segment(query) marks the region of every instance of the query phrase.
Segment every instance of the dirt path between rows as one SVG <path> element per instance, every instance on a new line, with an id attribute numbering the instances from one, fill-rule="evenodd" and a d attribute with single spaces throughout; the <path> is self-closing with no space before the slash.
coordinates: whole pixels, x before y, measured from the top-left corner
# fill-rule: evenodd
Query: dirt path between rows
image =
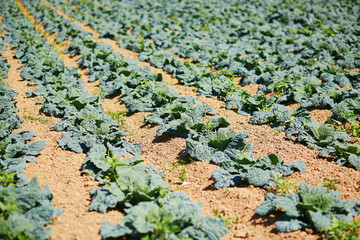
<path id="1" fill-rule="evenodd" d="M 214 210 L 222 211 L 233 220 L 238 219 L 230 228 L 230 233 L 222 239 L 318 239 L 319 235 L 311 235 L 311 230 L 288 233 L 278 233 L 273 224 L 277 219 L 274 215 L 263 219 L 255 214 L 255 210 L 264 199 L 265 190 L 248 186 L 215 190 L 210 179 L 212 171 L 218 167 L 205 162 L 200 161 L 173 168 L 173 164 L 180 160 L 179 152 L 185 148 L 185 139 L 167 136 L 155 137 L 157 127 L 143 124 L 143 118 L 148 113 L 137 113 L 127 117 L 127 122 L 130 130 L 135 132 L 133 141 L 140 141 L 143 145 L 143 158 L 146 164 L 152 164 L 160 170 L 167 170 L 165 180 L 177 181 L 181 167 L 186 170 L 186 179 L 187 185 L 173 185 L 172 188 L 181 190 L 190 196 L 193 201 L 203 203 L 203 214 L 212 215 Z M 61 134 L 49 130 L 53 118 L 48 124 L 41 124 L 24 120 L 23 128 L 36 130 L 38 135 L 37 140 L 47 139 L 47 146 L 40 156 L 38 162 L 28 165 L 26 172 L 28 177 L 37 175 L 41 186 L 48 184 L 54 194 L 56 206 L 65 208 L 65 213 L 59 216 L 53 228 L 53 233 L 52 237 L 64 239 L 99 239 L 98 231 L 101 223 L 105 219 L 114 223 L 119 221 L 121 213 L 114 211 L 104 214 L 86 211 L 90 201 L 89 194 L 91 187 L 97 184 L 89 177 L 80 175 L 80 168 L 84 155 L 61 150 L 57 145 L 56 140 L 60 139 Z M 224 103 L 212 98 L 199 97 L 192 88 L 179 85 L 176 80 L 162 70 L 150 67 L 153 73 L 161 73 L 165 81 L 183 95 L 189 95 L 198 96 L 200 102 L 208 104 L 216 109 L 219 114 L 232 122 L 231 129 L 238 131 L 246 130 L 250 132 L 249 141 L 255 144 L 254 151 L 256 157 L 262 157 L 270 153 L 275 153 L 283 157 L 286 162 L 301 160 L 305 162 L 308 171 L 304 174 L 296 173 L 290 176 L 288 180 L 297 184 L 304 180 L 313 185 L 320 185 L 326 177 L 341 182 L 339 190 L 343 199 L 358 199 L 360 193 L 356 182 L 360 180 L 360 173 L 352 169 L 347 168 L 317 157 L 317 152 L 304 146 L 285 139 L 284 134 L 276 131 L 267 126 L 256 126 L 248 124 L 248 117 L 241 116 L 224 108 Z M 39 106 L 35 106 L 35 100 L 25 98 L 25 91 L 29 91 L 25 82 L 21 82 L 16 68 L 17 60 L 8 59 L 12 67 L 8 78 L 12 88 L 18 91 L 20 95 L 16 98 L 20 112 L 20 116 L 28 111 L 34 116 L 38 116 Z M 118 96 L 109 100 L 105 98 L 103 106 L 107 110 L 125 110 Z M 66 55 L 60 55 L 67 66 L 77 66 L 75 60 Z M 114 50 L 124 54 L 114 41 L 105 40 L 113 46 Z M 86 86 L 89 92 L 94 91 L 96 84 Z M 83 81 L 87 80 L 83 70 Z M 148 62 L 140 64 L 149 66 Z M 97 41 L 106 41 L 101 38 Z"/>

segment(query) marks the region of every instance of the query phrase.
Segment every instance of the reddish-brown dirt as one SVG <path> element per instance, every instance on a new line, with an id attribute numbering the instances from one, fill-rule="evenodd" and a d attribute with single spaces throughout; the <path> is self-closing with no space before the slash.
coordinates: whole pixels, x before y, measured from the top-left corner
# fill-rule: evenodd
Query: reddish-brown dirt
<path id="1" fill-rule="evenodd" d="M 143 144 L 143 152 L 142 157 L 146 164 L 151 164 L 165 172 L 165 180 L 174 183 L 171 189 L 183 191 L 190 196 L 193 201 L 203 203 L 203 215 L 214 215 L 214 210 L 221 211 L 235 222 L 229 226 L 229 234 L 221 239 L 320 239 L 324 237 L 314 234 L 311 230 L 282 233 L 277 232 L 273 223 L 278 220 L 278 216 L 273 215 L 269 217 L 263 218 L 255 214 L 255 210 L 264 200 L 265 190 L 251 186 L 245 186 L 216 190 L 210 177 L 212 172 L 217 166 L 201 161 L 194 162 L 184 165 L 175 165 L 181 158 L 179 154 L 185 147 L 185 139 L 166 136 L 156 137 L 156 126 L 144 125 L 143 120 L 148 113 L 137 113 L 126 117 L 127 131 L 131 133 L 132 139 Z M 46 149 L 42 151 L 37 162 L 27 164 L 26 173 L 28 177 L 37 176 L 41 186 L 49 185 L 54 195 L 53 203 L 58 207 L 64 208 L 65 212 L 54 221 L 52 238 L 65 239 L 101 239 L 98 233 L 102 221 L 119 222 L 122 214 L 116 211 L 103 214 L 88 211 L 91 187 L 98 184 L 90 177 L 81 175 L 80 168 L 85 155 L 62 150 L 58 147 L 56 141 L 60 139 L 61 134 L 50 130 L 50 125 L 58 119 L 48 118 L 39 113 L 40 106 L 35 105 L 35 99 L 27 99 L 24 92 L 32 89 L 19 77 L 18 62 L 11 57 L 11 51 L 4 52 L 12 66 L 7 82 L 20 94 L 16 98 L 20 112 L 20 118 L 25 114 L 49 119 L 48 123 L 42 124 L 28 120 L 23 121 L 22 129 L 34 130 L 37 134 L 36 140 L 47 139 Z M 193 88 L 178 84 L 177 80 L 162 70 L 150 67 L 152 73 L 161 73 L 165 82 L 172 86 L 183 95 L 191 95 L 199 97 L 200 103 L 206 103 L 215 108 L 218 113 L 231 122 L 230 129 L 238 132 L 244 130 L 250 131 L 249 141 L 255 144 L 254 153 L 256 157 L 262 157 L 270 153 L 279 154 L 286 162 L 302 160 L 306 163 L 307 173 L 295 173 L 286 179 L 298 185 L 302 181 L 306 181 L 312 185 L 320 185 L 327 178 L 342 182 L 338 187 L 342 198 L 347 200 L 359 198 L 359 190 L 360 172 L 346 167 L 342 167 L 325 159 L 317 157 L 317 152 L 284 137 L 284 133 L 275 131 L 268 126 L 256 126 L 248 124 L 249 117 L 241 116 L 230 110 L 225 110 L 225 104 L 217 99 L 202 97 L 195 93 Z M 112 99 L 105 99 L 103 105 L 106 110 L 117 111 L 126 109 L 118 96 Z M 119 48 L 114 41 L 99 38 L 95 40 L 108 43 L 117 51 L 126 56 L 130 56 L 136 59 L 136 53 Z M 68 55 L 61 54 L 61 58 L 67 66 L 77 66 L 75 59 L 70 59 Z M 328 113 L 324 111 L 313 113 L 321 122 L 327 117 Z M 187 170 L 184 176 L 186 184 L 180 185 L 175 183 L 181 178 L 181 169 Z M 96 92 L 96 82 L 92 84 L 86 84 L 86 89 L 90 92 Z M 95 34 L 95 32 L 81 24 L 83 29 Z M 86 82 L 85 70 L 79 70 L 83 77 Z M 139 64 L 143 66 L 149 66 L 148 62 Z M 53 36 L 47 36 L 51 43 Z M 60 46 L 53 45 L 55 49 Z M 58 14 L 65 15 L 59 11 Z"/>

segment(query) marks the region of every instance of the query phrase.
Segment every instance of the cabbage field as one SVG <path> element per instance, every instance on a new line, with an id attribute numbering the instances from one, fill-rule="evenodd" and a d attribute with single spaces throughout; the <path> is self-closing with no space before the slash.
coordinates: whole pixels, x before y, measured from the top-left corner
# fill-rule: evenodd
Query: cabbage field
<path id="1" fill-rule="evenodd" d="M 94 0 L 0 0 L 0 239 L 139 239 L 143 240 L 224 239 L 360 239 L 360 2 L 328 0 L 271 0 L 267 1 L 247 0 L 156 0 Z"/>

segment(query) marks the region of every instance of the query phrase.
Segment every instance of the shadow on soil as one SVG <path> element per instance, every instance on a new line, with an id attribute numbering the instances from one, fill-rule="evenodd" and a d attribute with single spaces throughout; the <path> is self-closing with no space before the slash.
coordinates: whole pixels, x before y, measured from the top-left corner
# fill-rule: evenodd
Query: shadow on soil
<path id="1" fill-rule="evenodd" d="M 157 126 L 159 125 L 152 123 L 147 122 L 143 123 L 140 127 L 141 128 L 147 128 L 145 127 L 152 128 Z"/>
<path id="2" fill-rule="evenodd" d="M 161 135 L 156 137 L 155 138 L 152 142 L 153 143 L 163 143 L 169 141 L 173 138 L 175 138 L 175 136 L 171 134 L 165 133 Z M 144 126 L 143 124 L 142 126 Z"/>
<path id="3" fill-rule="evenodd" d="M 256 213 L 253 216 L 250 220 L 252 225 L 261 225 L 267 227 L 273 226 L 274 228 L 271 232 L 276 234 L 280 232 L 275 228 L 275 222 L 280 220 L 280 216 L 282 215 L 282 212 L 274 212 L 274 213 L 268 216 L 262 216 Z"/>
<path id="4" fill-rule="evenodd" d="M 273 227 L 273 228 L 270 232 L 274 234 L 279 234 L 280 232 L 276 229 L 275 224 L 276 221 L 280 221 L 281 215 L 284 213 L 280 211 L 276 211 L 274 212 L 268 216 L 262 216 L 256 213 L 253 216 L 250 220 L 252 225 L 256 226 L 257 225 L 261 225 L 265 227 Z M 306 229 L 305 231 L 310 234 L 311 234 L 315 235 L 317 240 L 322 240 L 326 239 L 325 237 L 320 235 L 316 236 L 316 233 L 312 232 L 314 231 L 310 229 Z"/>
<path id="5" fill-rule="evenodd" d="M 214 183 L 213 183 L 209 185 L 202 190 L 209 191 L 216 191 L 220 189 L 216 189 L 214 186 Z M 236 188 L 248 188 L 249 186 L 249 184 L 240 184 L 236 185 Z M 211 180 L 211 178 L 208 179 Z M 233 187 L 228 187 L 231 188 Z"/>

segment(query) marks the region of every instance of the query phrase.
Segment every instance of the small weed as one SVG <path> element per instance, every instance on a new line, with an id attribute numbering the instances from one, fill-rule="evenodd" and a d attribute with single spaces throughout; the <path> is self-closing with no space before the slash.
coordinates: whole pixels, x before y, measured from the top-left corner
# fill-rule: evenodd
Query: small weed
<path id="1" fill-rule="evenodd" d="M 176 185 L 176 190 L 179 191 L 184 191 L 185 190 L 184 186 L 180 185 L 178 185 L 177 187 Z"/>
<path id="2" fill-rule="evenodd" d="M 215 209 L 212 211 L 215 216 L 224 220 L 226 227 L 228 227 L 228 228 L 234 225 L 235 224 L 240 223 L 241 221 L 237 216 L 235 219 L 230 216 L 225 214 L 225 210 L 220 210 L 220 211 L 216 209 Z"/>
<path id="3" fill-rule="evenodd" d="M 109 181 L 114 181 L 115 183 L 119 176 L 117 172 L 116 167 L 121 166 L 122 166 L 121 161 L 122 163 L 123 159 L 117 157 L 113 157 L 109 156 L 107 158 L 103 158 L 101 159 L 108 163 L 112 165 L 111 166 L 108 170 L 109 172 L 106 177 Z"/>
<path id="4" fill-rule="evenodd" d="M 105 97 L 105 95 L 103 89 L 99 88 L 100 87 L 95 87 L 93 93 L 95 96 L 100 96 L 101 99 L 104 99 Z"/>
<path id="5" fill-rule="evenodd" d="M 111 181 L 116 182 L 119 176 L 119 175 L 117 172 L 116 168 L 120 166 L 132 166 L 140 163 L 144 161 L 143 160 L 139 160 L 131 163 L 132 164 L 128 164 L 124 163 L 125 158 L 122 158 L 115 156 L 110 152 L 109 152 L 107 157 L 106 158 L 102 158 L 100 159 L 110 164 L 110 166 L 106 173 L 104 175 L 104 179 L 106 179 L 109 181 Z"/>
<path id="6" fill-rule="evenodd" d="M 230 78 L 232 80 L 237 76 L 235 74 L 231 72 L 226 69 L 222 69 L 221 68 L 220 73 L 225 76 Z"/>
<path id="7" fill-rule="evenodd" d="M 357 190 L 360 190 L 360 181 L 358 181 L 356 182 L 357 186 Z"/>
<path id="8" fill-rule="evenodd" d="M 115 121 L 119 124 L 119 128 L 120 130 L 124 130 L 129 127 L 128 126 L 126 119 L 126 112 L 124 111 L 112 111 L 108 110 L 104 112 L 107 114 Z"/>
<path id="9" fill-rule="evenodd" d="M 180 165 L 182 164 L 178 163 L 173 163 L 175 164 L 170 164 L 170 166 L 168 166 L 162 165 L 163 171 L 164 172 L 170 172 L 170 178 L 168 182 L 171 183 L 178 184 L 182 184 L 187 180 L 187 176 L 186 175 L 187 171 L 185 168 L 181 168 Z M 174 178 L 180 179 L 178 180 L 174 180 Z"/>
<path id="10" fill-rule="evenodd" d="M 23 118 L 28 120 L 40 122 L 42 124 L 49 122 L 49 119 L 48 118 L 36 117 L 28 115 L 25 115 L 24 113 Z"/>
<path id="11" fill-rule="evenodd" d="M 266 189 L 269 192 L 275 193 L 279 193 L 288 194 L 293 192 L 295 193 L 297 192 L 297 188 L 295 187 L 295 183 L 289 181 L 285 181 L 281 180 L 279 181 L 274 181 L 276 185 L 277 186 L 273 187 L 267 186 Z"/>
<path id="12" fill-rule="evenodd" d="M 176 166 L 178 165 L 174 164 L 169 164 L 169 166 L 165 166 L 163 163 L 162 169 L 163 167 L 163 172 L 168 172 L 168 170 L 171 174 L 175 174 L 174 173 L 176 169 Z"/>
<path id="13" fill-rule="evenodd" d="M 14 178 L 15 174 L 14 172 L 10 173 L 9 173 L 5 171 L 0 170 L 0 186 L 5 187 L 10 186 L 8 185 L 15 184 L 17 182 Z"/>
<path id="14" fill-rule="evenodd" d="M 71 179 L 67 179 L 66 183 L 69 184 L 72 180 Z"/>
<path id="15" fill-rule="evenodd" d="M 268 192 L 277 193 L 287 194 L 292 193 L 297 193 L 298 189 L 295 185 L 295 183 L 288 181 L 284 181 L 285 177 L 282 176 L 282 174 L 278 175 L 274 173 L 275 179 L 273 182 L 275 183 L 275 186 L 271 187 L 272 186 L 267 186 L 266 189 Z"/>
<path id="16" fill-rule="evenodd" d="M 60 46 L 57 44 L 56 40 L 55 40 L 50 43 L 50 44 L 52 48 L 56 51 L 58 55 L 61 55 L 63 53 L 61 49 L 60 50 Z M 45 34 L 48 38 L 49 37 L 52 35 L 48 33 L 48 32 L 44 34 L 45 37 Z"/>
<path id="17" fill-rule="evenodd" d="M 181 159 L 177 162 L 181 165 L 185 165 L 190 164 L 195 162 L 197 161 L 189 157 L 185 157 L 184 159 Z"/>
<path id="18" fill-rule="evenodd" d="M 203 124 L 203 131 L 207 134 L 208 134 L 213 131 L 214 127 L 215 129 L 215 124 L 212 122 L 208 122 L 204 121 Z"/>
<path id="19" fill-rule="evenodd" d="M 339 109 L 336 110 L 340 111 L 340 116 L 344 118 L 346 120 L 343 122 L 336 120 L 328 120 L 328 123 L 331 124 L 336 127 L 339 127 L 341 131 L 343 131 L 347 133 L 358 141 L 360 140 L 360 128 L 359 121 L 355 120 L 360 118 L 360 115 L 356 114 L 355 115 L 353 110 L 351 110 L 347 112 L 343 110 Z"/>
<path id="20" fill-rule="evenodd" d="M 324 179 L 323 186 L 327 188 L 329 190 L 336 190 L 339 188 L 336 185 L 342 184 L 339 182 L 331 179 L 325 178 Z"/>
<path id="21" fill-rule="evenodd" d="M 311 145 L 306 146 L 310 149 L 314 150 L 315 148 L 315 146 Z"/>
<path id="22" fill-rule="evenodd" d="M 179 178 L 181 182 L 185 182 L 187 179 L 186 175 L 187 171 L 186 169 L 182 168 L 181 170 L 180 168 L 180 173 Z"/>
<path id="23" fill-rule="evenodd" d="M 64 52 L 60 49 L 64 47 L 68 44 L 65 40 L 64 42 L 58 43 L 57 46 L 58 49 L 55 51 L 60 51 L 60 53 L 62 53 Z"/>
<path id="24" fill-rule="evenodd" d="M 165 166 L 163 163 L 162 165 L 162 171 L 165 172 L 172 170 L 170 169 L 172 168 Z"/>
<path id="25" fill-rule="evenodd" d="M 115 121 L 119 124 L 119 129 L 122 130 L 126 131 L 127 135 L 127 140 L 129 141 L 133 141 L 136 134 L 135 134 L 134 130 L 132 130 L 128 123 L 126 116 L 126 111 L 122 110 L 123 111 L 114 111 L 108 110 L 104 112 L 107 114 Z"/>
<path id="26" fill-rule="evenodd" d="M 356 220 L 354 220 L 351 222 L 343 222 L 338 220 L 334 217 L 333 216 L 333 221 L 331 225 L 327 228 L 326 228 L 321 231 L 325 231 L 325 234 L 328 239 L 335 240 L 352 240 L 357 239 L 360 235 L 360 221 Z"/>

